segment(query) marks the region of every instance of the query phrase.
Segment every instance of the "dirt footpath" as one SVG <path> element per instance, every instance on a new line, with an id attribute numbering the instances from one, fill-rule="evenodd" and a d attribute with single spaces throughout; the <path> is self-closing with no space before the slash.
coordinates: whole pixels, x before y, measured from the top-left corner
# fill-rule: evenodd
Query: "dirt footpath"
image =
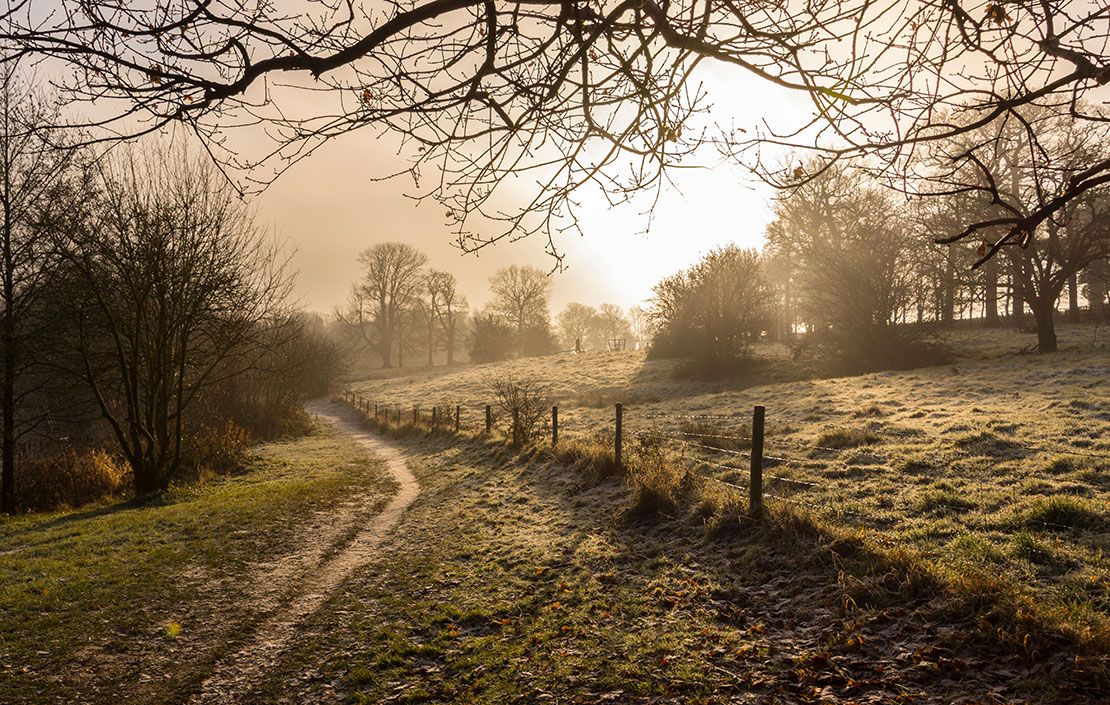
<path id="1" fill-rule="evenodd" d="M 331 520 L 331 527 L 356 531 L 353 538 L 340 549 L 329 553 L 332 544 L 305 547 L 308 552 L 318 554 L 319 563 L 302 585 L 292 584 L 300 570 L 286 570 L 282 563 L 301 564 L 306 556 L 291 556 L 275 565 L 263 579 L 270 583 L 267 590 L 269 594 L 287 596 L 284 604 L 272 605 L 270 611 L 238 651 L 220 659 L 189 702 L 196 705 L 240 703 L 260 685 L 272 665 L 298 633 L 299 628 L 351 574 L 375 559 L 379 547 L 420 492 L 420 485 L 407 466 L 404 456 L 397 447 L 365 431 L 345 408 L 332 402 L 318 401 L 307 406 L 309 413 L 317 414 L 319 419 L 352 438 L 367 450 L 385 461 L 387 471 L 399 485 L 399 490 L 383 511 L 359 527 L 360 515 L 367 508 L 354 502 L 344 505 Z"/>

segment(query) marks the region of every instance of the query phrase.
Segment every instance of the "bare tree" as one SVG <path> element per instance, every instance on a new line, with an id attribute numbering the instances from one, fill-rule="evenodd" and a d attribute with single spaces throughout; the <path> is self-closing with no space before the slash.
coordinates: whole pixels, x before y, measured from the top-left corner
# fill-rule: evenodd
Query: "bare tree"
<path id="1" fill-rule="evenodd" d="M 631 333 L 631 327 L 621 308 L 617 305 L 609 303 L 603 303 L 598 308 L 597 323 L 599 336 L 606 345 L 611 341 L 629 337 Z"/>
<path id="2" fill-rule="evenodd" d="M 629 307 L 628 314 L 628 318 L 632 335 L 635 342 L 636 349 L 643 349 L 654 335 L 654 330 L 649 311 L 639 305 Z"/>
<path id="3" fill-rule="evenodd" d="M 545 272 L 535 267 L 529 266 L 512 265 L 496 271 L 490 278 L 489 283 L 493 299 L 488 306 L 491 312 L 504 318 L 514 329 L 518 336 L 522 336 L 529 328 L 547 327 L 549 323 L 549 310 L 548 305 L 551 285 L 551 281 Z"/>
<path id="4" fill-rule="evenodd" d="M 63 1 L 49 14 L 33 3 L 8 3 L 0 38 L 14 52 L 58 64 L 59 83 L 72 101 L 105 105 L 88 124 L 110 138 L 179 122 L 190 126 L 230 168 L 258 164 L 227 152 L 224 129 L 264 123 L 276 142 L 266 153 L 278 173 L 328 140 L 355 130 L 388 128 L 403 138 L 415 175 L 433 164 L 444 176 L 421 195 L 435 198 L 448 210 L 464 247 L 474 248 L 506 236 L 545 232 L 550 239 L 576 207 L 570 194 L 585 184 L 602 189 L 614 202 L 663 184 L 666 171 L 709 141 L 777 186 L 797 185 L 843 157 L 872 156 L 889 171 L 903 171 L 919 146 L 1016 118 L 1018 108 L 1034 105 L 1070 118 L 1110 127 L 1099 93 L 1110 79 L 1105 47 L 1110 34 L 1110 16 L 1101 4 L 1063 1 L 966 3 L 926 0 L 908 6 L 900 0 L 821 0 L 805 3 L 703 3 L 692 0 L 617 0 L 601 3 L 549 1 L 430 0 L 426 2 L 314 3 L 292 17 L 282 4 L 231 0 L 217 4 L 193 0 L 137 6 L 125 0 Z M 717 127 L 709 118 L 697 71 L 703 62 L 808 98 L 812 108 L 769 128 Z M 1019 241 L 1088 190 L 1110 182 L 1110 159 L 1098 156 L 1080 164 L 1058 191 L 999 217 L 970 222 L 951 238 L 975 240 L 983 229 L 1004 229 L 984 260 L 1011 241 Z M 497 197 L 509 174 L 534 174 L 538 188 L 516 209 L 505 213 Z M 817 169 L 782 168 L 764 161 L 768 146 L 805 148 L 820 159 Z M 482 236 L 466 226 L 475 212 L 506 224 L 500 232 Z M 309 90 L 317 107 L 307 113 L 285 109 Z M 970 147 L 960 161 L 977 161 L 978 146 Z M 1032 151 L 1042 167 L 1051 160 Z"/>
<path id="5" fill-rule="evenodd" d="M 920 364 L 927 349 L 909 337 L 909 331 L 896 325 L 904 320 L 914 279 L 913 263 L 919 259 L 900 208 L 893 202 L 891 193 L 869 179 L 865 173 L 838 166 L 778 197 L 775 207 L 776 219 L 767 229 L 768 250 L 777 256 L 787 252 L 793 269 L 788 280 L 797 301 L 797 310 L 807 334 L 832 342 L 838 354 L 852 364 L 866 368 Z M 941 316 L 945 316 L 949 293 L 941 292 Z"/>
<path id="6" fill-rule="evenodd" d="M 73 204 L 73 199 L 62 196 L 71 183 L 73 152 L 52 142 L 60 138 L 52 128 L 58 123 L 58 114 L 47 98 L 32 88 L 33 79 L 20 77 L 18 63 L 0 64 L 0 207 L 3 219 L 0 229 L 0 377 L 0 441 L 2 464 L 0 471 L 0 511 L 14 513 L 15 447 L 22 435 L 34 431 L 46 414 L 32 402 L 42 382 L 29 382 L 31 368 L 42 355 L 42 350 L 35 351 L 34 313 L 45 281 L 56 265 L 47 229 L 65 215 L 63 204 Z"/>
<path id="7" fill-rule="evenodd" d="M 356 285 L 346 319 L 357 322 L 369 342 L 377 347 L 384 368 L 392 367 L 393 353 L 396 348 L 403 366 L 404 333 L 410 329 L 406 316 L 419 297 L 422 280 L 422 269 L 427 262 L 427 256 L 412 246 L 401 242 L 388 242 L 371 246 L 360 255 L 359 259 L 365 269 L 361 282 Z"/>
<path id="8" fill-rule="evenodd" d="M 446 356 L 446 362 L 449 366 L 454 363 L 454 354 L 458 346 L 459 331 L 467 309 L 466 299 L 457 291 L 457 281 L 454 275 L 443 271 L 433 270 L 428 274 L 426 283 L 431 315 L 431 325 L 438 326 Z M 431 362 L 432 332 L 429 331 L 429 366 Z"/>
<path id="9" fill-rule="evenodd" d="M 1053 318 L 1056 304 L 1065 286 L 1093 261 L 1110 256 L 1110 235 L 1107 231 L 1107 196 L 1110 185 L 1092 187 L 1080 192 L 1015 238 L 1005 227 L 1013 215 L 1047 207 L 1074 183 L 1091 162 L 1110 158 L 1101 126 L 1080 123 L 1049 110 L 1028 108 L 1014 111 L 1015 119 L 990 129 L 968 134 L 968 138 L 987 132 L 973 153 L 961 142 L 938 144 L 938 150 L 947 154 L 949 164 L 969 158 L 973 166 L 956 172 L 949 168 L 926 175 L 937 192 L 970 194 L 988 203 L 997 223 L 993 230 L 981 230 L 982 239 L 977 256 L 982 263 L 989 251 L 1007 251 L 1012 264 L 1011 279 L 1015 294 L 1015 313 L 1020 313 L 1025 303 L 1032 309 L 1040 353 L 1057 350 Z M 941 240 L 956 242 L 955 235 Z"/>
<path id="10" fill-rule="evenodd" d="M 492 381 L 490 385 L 494 396 L 496 409 L 495 421 L 499 427 L 503 429 L 514 447 L 518 447 L 531 441 L 548 428 L 548 420 L 551 407 L 551 395 L 546 385 L 536 379 L 519 379 L 510 375 Z"/>
<path id="11" fill-rule="evenodd" d="M 90 219 L 57 235 L 67 286 L 58 291 L 72 320 L 73 371 L 87 384 L 133 473 L 136 492 L 142 494 L 165 489 L 180 467 L 186 411 L 204 392 L 250 368 L 266 351 L 261 340 L 274 339 L 273 328 L 290 320 L 284 303 L 292 284 L 277 249 L 253 221 L 252 213 L 224 188 L 217 173 L 206 163 L 192 157 L 183 149 L 168 150 L 162 144 L 149 151 L 129 150 L 99 168 L 98 193 Z"/>
<path id="12" fill-rule="evenodd" d="M 593 307 L 579 303 L 572 302 L 567 304 L 561 312 L 557 315 L 556 322 L 558 329 L 562 336 L 562 344 L 571 350 L 579 350 L 589 334 L 597 316 L 597 311 Z"/>

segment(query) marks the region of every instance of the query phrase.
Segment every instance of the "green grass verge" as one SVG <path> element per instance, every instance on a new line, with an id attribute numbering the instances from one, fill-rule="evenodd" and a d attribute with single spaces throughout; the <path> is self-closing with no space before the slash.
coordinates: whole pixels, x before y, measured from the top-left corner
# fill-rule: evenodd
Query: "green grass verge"
<path id="1" fill-rule="evenodd" d="M 167 702 L 201 672 L 226 643 L 245 628 L 282 568 L 280 560 L 328 524 L 313 515 L 364 493 L 381 505 L 395 489 L 378 464 L 351 440 L 319 427 L 311 436 L 259 446 L 241 474 L 174 489 L 152 502 L 110 504 L 63 513 L 22 516 L 0 522 L 0 702 L 52 702 L 68 700 L 115 702 Z"/>

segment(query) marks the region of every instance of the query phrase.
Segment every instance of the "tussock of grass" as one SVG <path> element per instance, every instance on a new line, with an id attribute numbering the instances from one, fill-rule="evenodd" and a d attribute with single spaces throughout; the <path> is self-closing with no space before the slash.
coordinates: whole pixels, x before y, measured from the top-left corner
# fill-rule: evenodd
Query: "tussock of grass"
<path id="1" fill-rule="evenodd" d="M 679 465 L 665 451 L 641 455 L 634 469 L 630 470 L 629 475 L 633 488 L 630 511 L 634 516 L 643 517 L 661 516 L 674 517 L 695 504 L 697 482 L 693 474 Z"/>
<path id="2" fill-rule="evenodd" d="M 1024 530 L 1013 534 L 1010 538 L 1011 555 L 1034 564 L 1053 566 L 1059 565 L 1064 562 L 1053 548 L 1052 544 L 1044 540 L 1040 536 L 1030 531 Z"/>
<path id="3" fill-rule="evenodd" d="M 914 495 L 912 502 L 914 509 L 919 512 L 943 515 L 953 511 L 958 512 L 967 511 L 975 507 L 975 503 L 962 495 L 959 491 L 943 482 L 921 491 Z"/>
<path id="4" fill-rule="evenodd" d="M 962 434 L 955 437 L 952 442 L 958 448 L 973 454 L 989 456 L 1012 456 L 1021 452 L 1021 446 L 1014 441 L 1002 437 L 994 431 L 981 431 Z"/>
<path id="5" fill-rule="evenodd" d="M 1002 563 L 1005 559 L 1005 554 L 1000 550 L 993 543 L 981 536 L 969 534 L 963 534 L 951 540 L 947 546 L 948 550 L 955 560 L 960 563 L 975 565 L 996 565 Z"/>
<path id="6" fill-rule="evenodd" d="M 1108 517 L 1106 505 L 1072 496 L 1059 496 L 1035 501 L 1024 513 L 1023 524 L 1038 526 L 1046 524 L 1095 531 L 1105 531 L 1110 529 L 1110 521 Z"/>
<path id="7" fill-rule="evenodd" d="M 877 403 L 873 403 L 868 405 L 858 408 L 851 414 L 853 418 L 879 418 L 889 415 L 885 407 Z"/>
<path id="8" fill-rule="evenodd" d="M 558 462 L 571 468 L 582 476 L 588 485 L 595 485 L 624 476 L 624 468 L 618 466 L 613 456 L 612 442 L 596 439 L 576 440 L 560 443 L 553 453 Z"/>
<path id="9" fill-rule="evenodd" d="M 839 428 L 822 433 L 817 440 L 817 446 L 839 449 L 856 447 L 878 443 L 882 438 L 873 430 L 858 428 Z"/>

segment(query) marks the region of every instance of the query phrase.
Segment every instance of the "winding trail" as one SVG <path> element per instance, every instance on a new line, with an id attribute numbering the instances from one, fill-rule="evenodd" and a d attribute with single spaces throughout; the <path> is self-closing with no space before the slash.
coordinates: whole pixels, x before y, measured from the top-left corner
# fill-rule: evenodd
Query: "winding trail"
<path id="1" fill-rule="evenodd" d="M 306 404 L 306 410 L 354 440 L 369 452 L 385 461 L 387 470 L 399 484 L 399 490 L 381 513 L 374 515 L 346 546 L 331 554 L 305 577 L 284 576 L 290 584 L 284 586 L 293 597 L 263 619 L 240 650 L 221 659 L 188 702 L 192 705 L 239 703 L 254 690 L 296 634 L 299 626 L 319 608 L 347 577 L 376 558 L 378 548 L 420 492 L 420 485 L 408 468 L 403 453 L 396 447 L 364 430 L 347 410 L 337 404 L 323 400 Z M 292 584 L 298 579 L 303 581 L 300 585 Z"/>

